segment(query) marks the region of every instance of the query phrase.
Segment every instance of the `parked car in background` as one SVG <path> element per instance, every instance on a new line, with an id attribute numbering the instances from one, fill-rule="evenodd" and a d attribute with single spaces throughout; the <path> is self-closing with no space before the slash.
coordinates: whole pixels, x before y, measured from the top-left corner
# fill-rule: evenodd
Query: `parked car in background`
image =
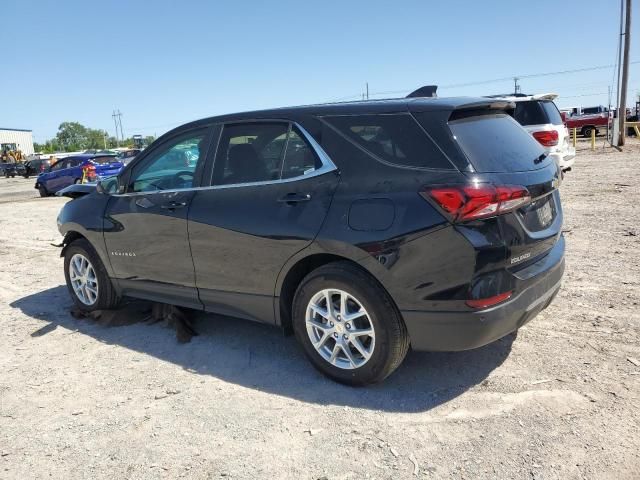
<path id="1" fill-rule="evenodd" d="M 62 158 L 49 167 L 47 171 L 38 175 L 35 186 L 43 197 L 54 193 L 72 184 L 84 181 L 95 181 L 101 178 L 118 174 L 121 170 L 124 164 L 114 155 L 84 154 Z"/>
<path id="2" fill-rule="evenodd" d="M 599 107 L 573 108 L 571 112 L 563 113 L 563 119 L 568 129 L 576 129 L 578 133 L 584 137 L 590 138 L 593 130 L 597 136 L 602 131 L 606 130 L 610 124 L 613 117 L 611 112 L 602 106 Z"/>
<path id="3" fill-rule="evenodd" d="M 57 220 L 63 239 L 64 271 L 69 293 L 80 310 L 113 309 L 122 297 L 130 296 L 277 325 L 294 332 L 310 362 L 324 374 L 342 383 L 361 385 L 381 381 L 401 364 L 410 346 L 416 350 L 462 350 L 480 347 L 517 330 L 550 304 L 559 289 L 564 269 L 564 243 L 559 189 L 561 169 L 545 151 L 507 112 L 510 102 L 484 98 L 415 98 L 286 108 L 228 115 L 192 122 L 167 133 L 134 159 L 118 176 L 98 182 L 97 186 L 73 185 L 64 190 L 76 198 L 66 203 Z"/>
<path id="4" fill-rule="evenodd" d="M 37 175 L 46 171 L 47 171 L 52 162 L 49 159 L 44 158 L 40 159 L 27 160 L 24 164 L 24 171 L 22 174 L 25 178 L 29 178 L 30 176 Z"/>
<path id="5" fill-rule="evenodd" d="M 563 171 L 569 171 L 574 164 L 575 154 L 575 149 L 571 144 L 568 130 L 557 107 L 553 101 L 558 96 L 549 92 L 548 94 L 528 95 L 523 94 L 492 96 L 490 98 L 498 98 L 516 103 L 513 116 L 540 144 L 548 155 L 553 158 Z"/>
<path id="6" fill-rule="evenodd" d="M 7 178 L 12 177 L 12 178 L 16 176 L 16 164 L 12 162 L 0 162 L 0 175 L 2 175 L 6 177 Z"/>
<path id="7" fill-rule="evenodd" d="M 121 161 L 122 161 L 125 166 L 129 164 L 141 151 L 140 149 L 131 149 L 127 150 L 123 150 L 119 152 L 117 158 Z"/>

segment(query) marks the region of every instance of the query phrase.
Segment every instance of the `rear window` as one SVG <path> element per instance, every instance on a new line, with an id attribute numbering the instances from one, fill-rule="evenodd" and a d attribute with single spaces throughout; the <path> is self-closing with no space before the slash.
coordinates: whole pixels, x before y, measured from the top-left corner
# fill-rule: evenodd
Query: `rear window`
<path id="1" fill-rule="evenodd" d="M 437 169 L 454 169 L 452 165 L 441 151 L 425 133 L 410 114 L 393 114 L 389 115 L 360 115 L 327 117 L 323 118 L 344 135 L 371 154 L 387 162 L 404 166 Z"/>
<path id="2" fill-rule="evenodd" d="M 514 114 L 514 118 L 522 125 L 526 126 L 531 125 L 552 124 L 559 125 L 564 124 L 557 108 L 553 102 L 548 100 L 546 101 L 539 100 L 541 101 L 530 101 L 516 102 L 516 106 Z"/>
<path id="3" fill-rule="evenodd" d="M 100 157 L 95 157 L 91 159 L 92 162 L 98 164 L 105 164 L 117 161 L 117 158 L 114 156 L 98 156 Z"/>
<path id="4" fill-rule="evenodd" d="M 470 117 L 450 122 L 449 126 L 457 142 L 477 172 L 514 172 L 534 170 L 546 165 L 549 159 L 536 164 L 540 156 L 544 154 L 543 148 L 519 125 L 508 114 L 496 114 Z"/>

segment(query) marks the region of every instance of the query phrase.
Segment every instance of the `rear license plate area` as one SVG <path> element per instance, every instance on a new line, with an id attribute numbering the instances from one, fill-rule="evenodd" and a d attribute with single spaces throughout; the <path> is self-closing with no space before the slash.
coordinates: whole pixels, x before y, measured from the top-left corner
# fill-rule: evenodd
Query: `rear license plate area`
<path id="1" fill-rule="evenodd" d="M 543 230 L 551 226 L 556 216 L 556 212 L 553 195 L 545 195 L 547 196 L 537 199 L 525 208 L 521 210 L 521 217 L 526 229 L 533 232 Z"/>

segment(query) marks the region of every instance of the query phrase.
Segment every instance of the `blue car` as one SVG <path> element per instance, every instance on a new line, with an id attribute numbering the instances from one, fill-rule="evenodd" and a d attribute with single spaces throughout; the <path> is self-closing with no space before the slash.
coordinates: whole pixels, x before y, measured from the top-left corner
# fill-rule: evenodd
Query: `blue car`
<path id="1" fill-rule="evenodd" d="M 38 175 L 35 186 L 43 198 L 50 195 L 70 185 L 84 181 L 95 181 L 110 176 L 118 174 L 124 166 L 123 162 L 114 155 L 83 154 L 62 158 L 48 168 L 48 170 Z"/>

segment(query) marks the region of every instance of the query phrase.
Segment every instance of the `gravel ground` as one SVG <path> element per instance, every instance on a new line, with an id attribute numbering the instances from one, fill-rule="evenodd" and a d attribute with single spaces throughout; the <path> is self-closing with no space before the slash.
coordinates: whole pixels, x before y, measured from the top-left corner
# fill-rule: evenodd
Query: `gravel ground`
<path id="1" fill-rule="evenodd" d="M 200 335 L 188 344 L 177 344 L 174 332 L 163 325 L 129 322 L 111 327 L 72 318 L 58 249 L 50 245 L 59 241 L 55 220 L 64 198 L 37 199 L 32 180 L 0 178 L 0 262 L 0 458 L 0 478 L 284 478 L 307 479 L 416 478 L 520 478 L 525 479 L 638 478 L 640 466 L 640 344 L 640 254 L 640 168 L 640 145 L 633 140 L 624 153 L 599 147 L 593 154 L 582 141 L 576 165 L 562 186 L 567 244 L 567 269 L 562 291 L 551 306 L 518 333 L 478 350 L 460 353 L 410 354 L 402 367 L 383 384 L 364 389 L 345 388 L 323 378 L 307 363 L 293 339 L 268 326 L 205 314 L 196 321 Z"/>

